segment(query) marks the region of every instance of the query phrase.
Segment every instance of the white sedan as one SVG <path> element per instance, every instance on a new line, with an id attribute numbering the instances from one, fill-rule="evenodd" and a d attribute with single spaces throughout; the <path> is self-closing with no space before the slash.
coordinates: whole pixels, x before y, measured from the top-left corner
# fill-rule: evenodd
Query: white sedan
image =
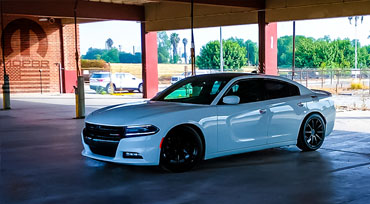
<path id="1" fill-rule="evenodd" d="M 289 145 L 296 145 L 304 151 L 312 151 L 320 148 L 325 138 L 332 132 L 335 119 L 335 108 L 330 93 L 311 90 L 298 83 L 285 78 L 265 75 L 233 73 L 194 76 L 184 79 L 171 86 L 149 101 L 111 106 L 92 112 L 86 119 L 85 127 L 82 132 L 83 155 L 98 160 L 125 164 L 140 165 L 159 165 L 163 168 L 175 172 L 180 172 L 189 170 L 205 159 Z"/>

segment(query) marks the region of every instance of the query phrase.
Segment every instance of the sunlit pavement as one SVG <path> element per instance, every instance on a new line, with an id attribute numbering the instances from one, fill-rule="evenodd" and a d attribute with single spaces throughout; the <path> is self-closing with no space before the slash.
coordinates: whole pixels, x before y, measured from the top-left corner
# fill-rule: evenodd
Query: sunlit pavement
<path id="1" fill-rule="evenodd" d="M 40 96 L 34 95 L 13 97 L 11 111 L 0 111 L 1 156 L 0 203 L 145 203 L 315 203 L 368 203 L 370 196 L 370 112 L 355 111 L 347 112 L 338 112 L 335 130 L 326 140 L 320 151 L 302 153 L 295 146 L 267 150 L 220 158 L 203 162 L 200 167 L 190 172 L 175 174 L 165 173 L 155 167 L 138 167 L 113 164 L 96 161 L 81 156 L 82 150 L 80 132 L 84 121 L 74 119 L 74 94 L 59 96 Z M 94 96 L 88 95 L 86 113 L 106 105 L 141 100 L 139 96 Z"/>

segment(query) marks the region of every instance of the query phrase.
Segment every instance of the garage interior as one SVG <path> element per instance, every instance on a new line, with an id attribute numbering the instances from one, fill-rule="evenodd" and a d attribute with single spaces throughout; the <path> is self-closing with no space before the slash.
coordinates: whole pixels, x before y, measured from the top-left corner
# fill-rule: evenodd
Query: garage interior
<path id="1" fill-rule="evenodd" d="M 370 119 L 368 112 L 337 112 L 336 130 L 326 140 L 323 147 L 319 151 L 302 153 L 295 147 L 277 148 L 205 161 L 200 167 L 190 172 L 179 174 L 166 174 L 154 167 L 139 167 L 111 164 L 83 158 L 80 133 L 85 121 L 72 119 L 75 109 L 75 98 L 70 95 L 41 97 L 11 96 L 11 110 L 0 111 L 0 173 L 0 203 L 79 203 L 83 202 L 100 203 L 108 201 L 116 203 L 223 203 L 227 202 L 242 203 L 248 202 L 285 203 L 366 203 L 370 198 L 370 183 L 365 179 L 370 177 L 370 130 L 368 126 Z M 68 73 L 64 72 L 64 85 L 55 87 L 55 92 L 72 92 L 79 74 L 74 56 L 74 11 L 76 11 L 78 23 L 107 20 L 123 20 L 140 21 L 142 25 L 142 69 L 144 84 L 144 98 L 150 98 L 158 92 L 156 31 L 179 29 L 187 29 L 191 27 L 191 7 L 190 0 L 12 0 L 1 0 L 4 19 L 7 22 L 21 18 L 30 19 L 41 24 L 39 18 L 56 19 L 55 27 L 61 26 L 70 33 L 63 42 L 73 46 L 71 51 L 63 49 L 64 53 L 56 53 L 57 60 L 50 63 L 58 71 L 60 59 L 64 57 L 63 66 Z M 276 22 L 284 21 L 327 18 L 370 14 L 370 0 L 268 0 L 264 1 L 254 0 L 194 0 L 194 28 L 248 24 L 259 24 L 259 69 L 262 74 L 277 74 L 276 49 L 277 31 Z M 108 105 L 145 99 L 109 96 L 109 101 L 104 98 L 86 98 L 86 113 Z M 1 70 L 0 82 L 4 85 L 5 72 L 3 68 L 9 65 L 6 58 Z M 59 80 L 59 72 L 52 74 L 51 80 Z M 39 50 L 29 49 L 31 55 Z M 41 41 L 35 43 L 36 47 L 40 47 Z M 8 52 L 6 44 L 2 53 Z"/>

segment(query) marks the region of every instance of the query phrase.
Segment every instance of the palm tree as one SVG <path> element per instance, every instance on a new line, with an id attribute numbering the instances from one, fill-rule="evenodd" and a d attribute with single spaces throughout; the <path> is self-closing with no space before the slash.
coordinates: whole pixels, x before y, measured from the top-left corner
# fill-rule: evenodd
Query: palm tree
<path id="1" fill-rule="evenodd" d="M 182 41 L 184 45 L 184 54 L 185 64 L 187 64 L 187 59 L 186 46 L 188 42 L 189 41 L 185 38 L 183 38 L 183 41 Z"/>
<path id="2" fill-rule="evenodd" d="M 170 37 L 170 41 L 173 47 L 173 62 L 176 63 L 177 63 L 177 60 L 175 59 L 178 59 L 177 50 L 178 43 L 180 42 L 180 39 L 177 33 L 172 33 Z"/>
<path id="3" fill-rule="evenodd" d="M 108 49 L 112 49 L 113 44 L 113 40 L 110 38 L 108 38 L 106 42 L 106 48 Z"/>

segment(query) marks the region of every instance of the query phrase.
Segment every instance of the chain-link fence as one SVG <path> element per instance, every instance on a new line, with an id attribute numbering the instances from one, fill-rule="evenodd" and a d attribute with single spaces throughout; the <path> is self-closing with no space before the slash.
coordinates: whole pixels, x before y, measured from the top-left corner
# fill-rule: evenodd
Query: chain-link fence
<path id="1" fill-rule="evenodd" d="M 325 70 L 304 68 L 306 69 L 298 69 L 296 68 L 293 75 L 292 69 L 279 69 L 278 71 L 280 76 L 288 78 L 298 82 L 304 85 L 309 88 L 329 89 L 337 93 L 344 90 L 370 90 L 370 69 L 345 69 L 347 70 L 339 69 Z"/>

